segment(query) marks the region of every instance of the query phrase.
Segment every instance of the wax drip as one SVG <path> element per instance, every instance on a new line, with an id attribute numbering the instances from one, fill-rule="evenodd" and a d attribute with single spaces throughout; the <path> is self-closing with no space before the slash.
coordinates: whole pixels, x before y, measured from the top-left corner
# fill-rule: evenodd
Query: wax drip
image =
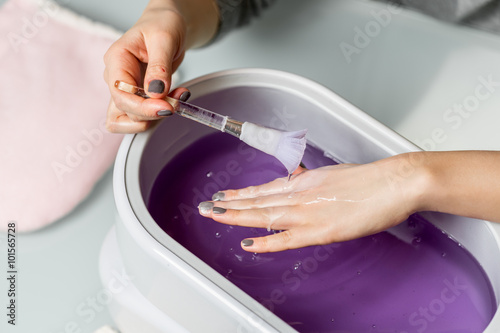
<path id="1" fill-rule="evenodd" d="M 306 205 L 313 204 L 325 201 L 332 202 L 346 202 L 357 203 L 366 201 L 370 198 L 367 198 L 359 200 L 343 199 L 338 199 L 335 195 L 333 198 L 329 198 L 321 197 L 318 196 L 315 200 L 308 202 L 305 203 Z"/>

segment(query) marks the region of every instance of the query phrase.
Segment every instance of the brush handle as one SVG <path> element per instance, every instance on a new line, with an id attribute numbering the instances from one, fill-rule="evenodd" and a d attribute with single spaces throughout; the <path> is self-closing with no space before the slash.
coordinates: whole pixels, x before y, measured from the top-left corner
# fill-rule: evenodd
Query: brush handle
<path id="1" fill-rule="evenodd" d="M 228 117 L 213 112 L 194 105 L 167 97 L 165 100 L 170 103 L 173 107 L 176 114 L 221 131 L 224 131 L 225 126 L 228 119 Z"/>
<path id="2" fill-rule="evenodd" d="M 242 122 L 237 121 L 198 106 L 166 96 L 164 100 L 171 104 L 176 114 L 213 128 L 230 134 L 239 138 L 241 134 Z M 115 83 L 115 87 L 119 90 L 137 95 L 144 98 L 150 98 L 145 92 L 144 89 L 131 85 L 122 81 L 117 80 Z"/>

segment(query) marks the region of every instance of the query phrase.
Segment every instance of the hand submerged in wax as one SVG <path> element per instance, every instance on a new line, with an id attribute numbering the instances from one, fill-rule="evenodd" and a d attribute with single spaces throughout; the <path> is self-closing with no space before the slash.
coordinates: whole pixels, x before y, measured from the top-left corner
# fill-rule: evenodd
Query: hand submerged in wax
<path id="1" fill-rule="evenodd" d="M 291 178 L 279 178 L 266 184 L 235 190 L 227 190 L 215 193 L 212 201 L 201 203 L 199 207 L 200 214 L 221 223 L 240 226 L 264 228 L 282 231 L 268 236 L 244 239 L 241 244 L 243 249 L 250 252 L 272 252 L 314 245 L 320 245 L 349 240 L 383 231 L 407 219 L 409 215 L 418 210 L 416 197 L 418 197 L 418 173 L 406 175 L 402 178 L 397 171 L 406 156 L 399 156 L 364 165 L 344 164 L 323 167 L 312 170 L 298 169 Z"/>

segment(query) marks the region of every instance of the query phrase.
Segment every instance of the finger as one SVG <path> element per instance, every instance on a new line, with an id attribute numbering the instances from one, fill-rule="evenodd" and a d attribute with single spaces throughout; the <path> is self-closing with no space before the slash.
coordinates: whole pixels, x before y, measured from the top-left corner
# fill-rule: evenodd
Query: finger
<path id="1" fill-rule="evenodd" d="M 263 253 L 270 252 L 275 252 L 300 248 L 316 244 L 315 239 L 307 231 L 300 228 L 295 228 L 267 236 L 253 238 L 249 238 L 242 240 L 241 245 L 242 249 L 249 252 Z"/>
<path id="2" fill-rule="evenodd" d="M 156 120 L 165 115 L 157 112 L 165 110 L 170 111 L 166 113 L 169 115 L 173 114 L 173 107 L 165 100 L 151 98 L 147 99 L 137 96 L 133 94 L 121 91 L 115 87 L 112 94 L 113 100 L 117 108 L 121 111 L 127 113 L 131 120 L 136 121 Z"/>
<path id="3" fill-rule="evenodd" d="M 201 215 L 211 218 L 216 221 L 224 224 L 249 227 L 264 228 L 271 230 L 279 230 L 288 229 L 301 224 L 304 220 L 299 218 L 299 212 L 295 206 L 284 206 L 249 209 L 244 210 L 228 209 L 222 207 L 206 205 L 203 202 L 199 207 L 199 211 Z"/>
<path id="4" fill-rule="evenodd" d="M 117 45 L 111 48 L 105 55 L 106 69 L 104 75 L 109 87 L 116 108 L 123 112 L 127 113 L 130 119 L 135 122 L 158 119 L 157 111 L 166 110 L 172 111 L 171 105 L 167 102 L 163 100 L 157 99 L 144 100 L 143 98 L 127 93 L 121 91 L 115 87 L 115 82 L 119 80 L 137 86 L 141 80 L 141 64 L 137 58 L 129 51 Z"/>
<path id="5" fill-rule="evenodd" d="M 285 193 L 274 194 L 252 198 L 235 200 L 213 201 L 214 202 L 207 201 L 206 204 L 228 209 L 233 209 L 242 210 L 286 206 L 293 206 L 309 202 L 308 196 L 310 193 L 309 189 L 308 190 L 300 191 Z"/>
<path id="6" fill-rule="evenodd" d="M 191 93 L 190 92 L 187 88 L 181 87 L 180 87 L 173 90 L 169 93 L 169 96 L 175 99 L 182 100 L 180 101 L 186 102 L 191 97 Z"/>
<path id="7" fill-rule="evenodd" d="M 104 78 L 111 92 L 113 92 L 115 87 L 114 85 L 117 79 L 137 86 L 141 85 L 142 71 L 143 64 L 136 58 L 136 56 L 127 49 L 121 45 L 120 41 L 112 46 L 104 56 L 104 61 L 106 65 L 104 73 Z"/>
<path id="8" fill-rule="evenodd" d="M 290 178 L 288 177 L 278 178 L 268 183 L 257 186 L 252 186 L 241 189 L 233 190 L 226 190 L 217 192 L 212 196 L 212 200 L 217 201 L 224 201 L 237 200 L 261 197 L 275 194 L 288 193 L 298 190 L 303 190 L 306 188 L 312 186 L 302 186 L 301 184 L 302 176 L 306 174 L 308 170 L 298 167 L 294 173 Z"/>
<path id="9" fill-rule="evenodd" d="M 134 121 L 130 119 L 126 113 L 121 111 L 114 105 L 113 101 L 111 101 L 108 108 L 106 122 L 106 127 L 109 132 L 116 133 L 136 133 L 144 131 L 150 126 L 151 122 L 149 121 Z"/>
<path id="10" fill-rule="evenodd" d="M 164 33 L 147 34 L 145 41 L 148 52 L 148 63 L 144 80 L 144 87 L 149 96 L 156 98 L 162 98 L 166 96 L 170 88 L 171 82 L 171 76 L 173 72 L 173 61 L 178 48 L 178 47 L 170 34 Z"/>
<path id="11" fill-rule="evenodd" d="M 293 191 L 294 187 L 293 178 L 289 181 L 287 176 L 282 178 L 278 178 L 268 183 L 262 185 L 256 186 L 252 186 L 241 189 L 220 191 L 216 193 L 212 196 L 212 200 L 217 201 L 223 200 L 224 201 L 245 199 L 258 197 L 275 194 L 284 193 L 288 192 Z"/>

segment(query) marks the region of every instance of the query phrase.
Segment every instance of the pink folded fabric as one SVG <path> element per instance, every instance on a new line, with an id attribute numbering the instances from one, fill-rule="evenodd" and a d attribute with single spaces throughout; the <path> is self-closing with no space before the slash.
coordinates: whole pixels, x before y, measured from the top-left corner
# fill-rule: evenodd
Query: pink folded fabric
<path id="1" fill-rule="evenodd" d="M 102 78 L 104 66 L 102 59 L 107 49 L 120 35 L 108 27 L 94 23 L 58 6 L 50 1 L 10 0 L 0 8 L 0 159 L 0 230 L 6 230 L 8 222 L 16 221 L 18 231 L 32 231 L 52 223 L 69 212 L 88 195 L 95 184 L 112 163 L 121 140 L 123 136 L 107 133 L 104 125 L 109 96 L 108 89 Z"/>

